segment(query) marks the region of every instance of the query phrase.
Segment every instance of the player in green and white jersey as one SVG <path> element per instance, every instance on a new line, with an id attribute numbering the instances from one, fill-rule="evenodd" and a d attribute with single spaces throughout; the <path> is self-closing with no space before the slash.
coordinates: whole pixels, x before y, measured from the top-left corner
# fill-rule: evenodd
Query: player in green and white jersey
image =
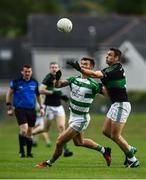
<path id="1" fill-rule="evenodd" d="M 121 63 L 120 64 L 121 56 L 121 52 L 119 49 L 115 48 L 110 48 L 107 53 L 106 58 L 106 62 L 109 66 L 100 71 L 99 70 L 95 71 L 87 69 L 84 68 L 79 66 L 78 62 L 68 62 L 68 65 L 69 64 L 77 70 L 89 76 L 90 75 L 91 77 L 100 78 L 102 82 L 106 89 L 108 95 L 112 103 L 106 117 L 103 129 L 103 134 L 114 141 L 121 149 L 125 154 L 127 159 L 124 163 L 125 167 L 129 167 L 134 168 L 139 166 L 140 164 L 136 157 L 135 156 L 136 148 L 129 145 L 127 141 L 122 137 L 122 133 L 123 129 L 125 126 L 126 122 L 131 110 L 131 105 L 129 101 L 128 102 L 128 98 L 126 90 L 126 84 L 125 73 Z"/>
<path id="2" fill-rule="evenodd" d="M 76 146 L 80 146 L 95 150 L 101 153 L 105 159 L 108 166 L 110 166 L 111 162 L 111 148 L 100 145 L 95 142 L 91 139 L 84 138 L 84 133 L 83 131 L 88 127 L 90 120 L 89 110 L 91 105 L 94 98 L 98 93 L 102 93 L 102 84 L 100 83 L 95 82 L 94 80 L 83 74 L 82 75 L 77 77 L 75 76 L 70 77 L 65 80 L 59 80 L 61 76 L 61 71 L 56 72 L 56 83 L 55 83 L 57 87 L 61 87 L 70 86 L 71 91 L 70 94 L 70 110 L 69 127 L 57 138 L 55 151 L 53 155 L 49 160 L 42 163 L 40 163 L 36 165 L 38 168 L 42 168 L 50 166 L 61 156 L 63 149 L 63 145 L 72 139 L 73 139 L 73 141 Z M 83 58 L 80 65 L 82 68 L 89 69 L 93 69 L 94 65 L 94 60 L 90 58 Z"/>

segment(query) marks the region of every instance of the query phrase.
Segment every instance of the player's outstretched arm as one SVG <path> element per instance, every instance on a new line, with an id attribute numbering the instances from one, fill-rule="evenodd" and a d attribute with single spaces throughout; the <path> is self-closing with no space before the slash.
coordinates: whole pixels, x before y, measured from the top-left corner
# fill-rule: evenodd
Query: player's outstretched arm
<path id="1" fill-rule="evenodd" d="M 102 72 L 100 71 L 95 71 L 87 69 L 81 68 L 78 62 L 76 61 L 67 61 L 67 64 L 71 66 L 78 71 L 80 71 L 82 73 L 95 78 L 102 78 L 104 76 Z"/>
<path id="2" fill-rule="evenodd" d="M 66 80 L 54 80 L 54 86 L 58 88 L 65 87 L 69 85 L 69 82 Z"/>
<path id="3" fill-rule="evenodd" d="M 60 71 L 59 69 L 56 73 L 55 79 L 54 82 L 54 86 L 58 88 L 68 86 L 69 84 L 70 83 L 66 80 L 60 80 L 60 79 L 62 75 L 61 69 Z"/>
<path id="4" fill-rule="evenodd" d="M 81 72 L 84 74 L 94 78 L 102 78 L 104 76 L 102 72 L 103 71 L 95 71 L 87 69 L 81 68 Z"/>
<path id="5" fill-rule="evenodd" d="M 52 95 L 53 93 L 53 91 L 52 90 L 48 90 L 47 87 L 47 85 L 43 84 L 41 84 L 39 88 L 40 95 L 41 94 L 48 95 Z"/>

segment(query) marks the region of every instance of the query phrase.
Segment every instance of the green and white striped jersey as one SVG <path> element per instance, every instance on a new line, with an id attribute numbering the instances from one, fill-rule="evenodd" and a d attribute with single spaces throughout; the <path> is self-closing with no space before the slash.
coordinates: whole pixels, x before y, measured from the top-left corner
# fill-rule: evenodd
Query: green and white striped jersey
<path id="1" fill-rule="evenodd" d="M 71 76 L 66 80 L 69 81 L 71 90 L 70 95 L 70 108 L 72 112 L 76 114 L 83 115 L 89 113 L 90 106 L 93 101 L 93 100 L 97 93 L 101 93 L 102 91 L 102 84 L 100 83 L 98 83 L 91 78 L 84 79 L 80 77 Z"/>

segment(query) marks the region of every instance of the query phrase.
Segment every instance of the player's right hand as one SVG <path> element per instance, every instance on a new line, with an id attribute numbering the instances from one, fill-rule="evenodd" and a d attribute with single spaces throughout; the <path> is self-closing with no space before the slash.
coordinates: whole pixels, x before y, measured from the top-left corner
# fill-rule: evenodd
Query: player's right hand
<path id="1" fill-rule="evenodd" d="M 74 61 L 70 60 L 66 62 L 68 63 L 67 64 L 71 66 L 78 71 L 80 71 L 81 73 L 81 68 L 78 62 L 79 61 Z"/>

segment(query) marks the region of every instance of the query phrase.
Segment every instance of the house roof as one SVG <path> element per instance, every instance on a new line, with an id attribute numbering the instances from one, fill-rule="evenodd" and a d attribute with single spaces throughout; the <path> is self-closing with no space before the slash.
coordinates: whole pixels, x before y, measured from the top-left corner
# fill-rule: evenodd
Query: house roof
<path id="1" fill-rule="evenodd" d="M 93 46 L 97 47 L 102 46 L 119 46 L 125 40 L 132 42 L 137 49 L 146 57 L 145 47 L 146 43 L 146 17 L 138 17 L 132 16 L 128 17 L 124 16 L 98 16 L 94 17 L 90 16 L 69 16 L 68 18 L 72 21 L 73 25 L 73 29 L 71 33 L 62 33 L 57 30 L 56 25 L 57 21 L 62 17 L 58 16 L 36 15 L 35 16 L 31 15 L 28 19 L 28 36 L 32 46 L 35 47 L 45 47 L 68 48 L 89 48 L 89 46 Z M 89 32 L 90 27 L 92 30 L 96 29 L 96 35 Z"/>

